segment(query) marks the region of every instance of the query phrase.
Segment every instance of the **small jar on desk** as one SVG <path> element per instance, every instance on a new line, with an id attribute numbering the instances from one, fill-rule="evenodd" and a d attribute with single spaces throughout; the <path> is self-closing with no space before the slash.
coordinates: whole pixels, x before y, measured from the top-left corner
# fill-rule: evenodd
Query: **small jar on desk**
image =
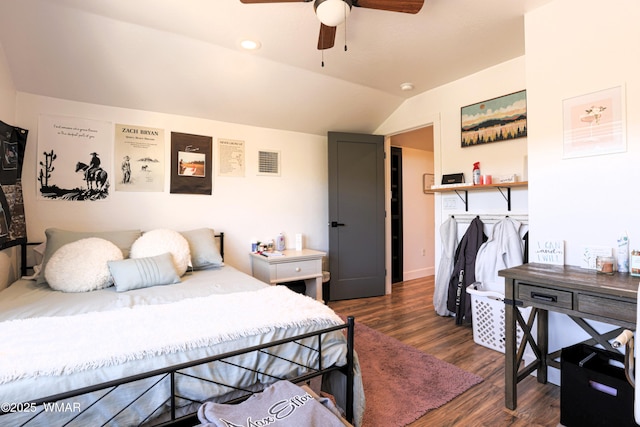
<path id="1" fill-rule="evenodd" d="M 615 271 L 615 264 L 616 262 L 614 257 L 608 256 L 598 256 L 596 259 L 596 271 L 600 274 L 604 274 L 613 275 Z"/>

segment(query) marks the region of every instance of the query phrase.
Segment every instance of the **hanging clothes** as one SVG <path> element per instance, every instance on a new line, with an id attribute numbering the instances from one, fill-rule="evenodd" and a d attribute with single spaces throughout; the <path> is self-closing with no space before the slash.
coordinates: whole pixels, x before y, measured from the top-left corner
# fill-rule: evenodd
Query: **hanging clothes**
<path id="1" fill-rule="evenodd" d="M 498 271 L 503 269 L 521 265 L 523 264 L 523 241 L 520 235 L 521 224 L 519 221 L 506 217 L 494 225 L 491 235 L 488 241 L 481 246 L 477 254 L 475 268 L 475 279 L 483 285 L 482 289 L 487 290 L 496 291 L 504 294 L 504 278 L 497 275 Z"/>
<path id="2" fill-rule="evenodd" d="M 454 265 L 454 259 L 457 243 L 457 222 L 452 215 L 446 221 L 441 224 L 440 231 L 442 246 L 442 251 L 439 265 L 436 277 L 433 302 L 436 313 L 441 316 L 451 316 L 455 313 L 447 309 L 447 298 L 449 285 Z"/>
<path id="3" fill-rule="evenodd" d="M 487 239 L 483 231 L 483 224 L 479 217 L 475 217 L 471 222 L 467 230 L 463 236 L 456 250 L 453 273 L 450 280 L 448 292 L 447 308 L 456 314 L 456 324 L 459 325 L 466 321 L 467 323 L 471 322 L 471 301 L 466 292 L 466 287 L 475 282 L 475 270 L 476 256 L 480 247 Z"/>

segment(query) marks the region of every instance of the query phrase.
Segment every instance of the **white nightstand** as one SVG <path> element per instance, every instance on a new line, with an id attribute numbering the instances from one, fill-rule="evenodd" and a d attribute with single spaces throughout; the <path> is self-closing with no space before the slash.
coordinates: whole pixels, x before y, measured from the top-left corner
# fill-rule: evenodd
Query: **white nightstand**
<path id="1" fill-rule="evenodd" d="M 251 253 L 252 267 L 252 275 L 256 278 L 271 285 L 299 280 L 305 280 L 306 288 L 306 295 L 310 296 L 319 301 L 323 301 L 322 296 L 322 258 L 327 254 L 324 252 L 307 249 L 298 251 L 294 250 L 285 250 L 281 252 L 285 255 L 274 257 L 266 257 L 260 254 Z"/>

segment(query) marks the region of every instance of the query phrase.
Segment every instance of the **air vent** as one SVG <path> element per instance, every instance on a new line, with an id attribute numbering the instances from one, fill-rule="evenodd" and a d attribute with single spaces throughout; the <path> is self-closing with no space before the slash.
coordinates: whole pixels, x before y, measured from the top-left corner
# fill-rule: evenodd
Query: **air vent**
<path id="1" fill-rule="evenodd" d="M 259 167 L 258 174 L 261 175 L 280 176 L 280 152 L 276 151 L 258 151 L 259 159 Z"/>

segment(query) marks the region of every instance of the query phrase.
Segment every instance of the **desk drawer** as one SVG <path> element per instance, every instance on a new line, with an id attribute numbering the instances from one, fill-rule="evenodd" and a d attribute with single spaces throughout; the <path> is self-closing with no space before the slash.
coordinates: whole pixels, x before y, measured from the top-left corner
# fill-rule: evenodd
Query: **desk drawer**
<path id="1" fill-rule="evenodd" d="M 615 320 L 623 320 L 632 323 L 636 323 L 636 304 L 631 303 L 598 296 L 582 294 L 578 294 L 577 298 L 578 310 L 583 313 L 591 314 L 611 319 L 612 313 L 615 313 Z"/>
<path id="2" fill-rule="evenodd" d="M 287 263 L 282 263 L 276 264 L 276 280 L 283 279 L 308 277 L 315 275 L 321 275 L 321 261 L 313 260 L 302 261 Z"/>
<path id="3" fill-rule="evenodd" d="M 528 302 L 538 305 L 543 305 L 549 307 L 558 307 L 568 309 L 573 309 L 573 305 L 572 301 L 573 293 L 571 292 L 563 291 L 541 287 L 533 285 L 519 284 L 518 289 L 518 299 L 524 301 L 526 306 Z"/>

